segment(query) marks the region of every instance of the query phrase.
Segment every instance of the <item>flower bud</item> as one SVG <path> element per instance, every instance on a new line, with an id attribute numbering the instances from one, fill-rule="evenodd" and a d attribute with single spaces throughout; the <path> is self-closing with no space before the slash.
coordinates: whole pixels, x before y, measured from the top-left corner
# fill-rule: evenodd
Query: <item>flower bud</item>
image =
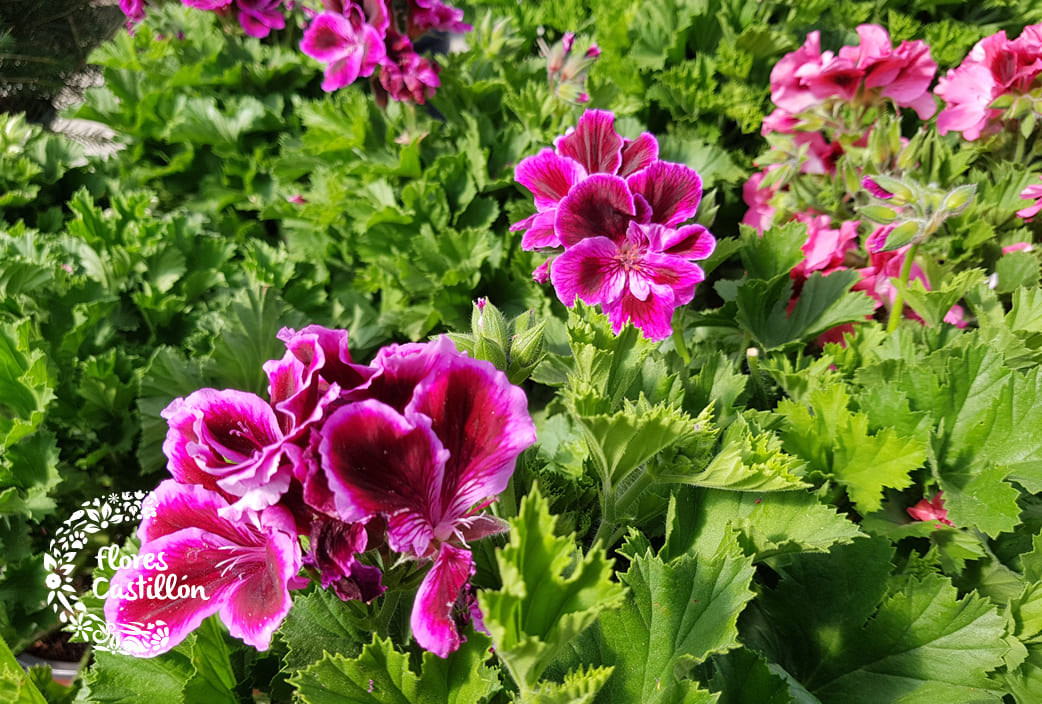
<path id="1" fill-rule="evenodd" d="M 484 338 L 494 342 L 499 346 L 500 350 L 505 350 L 508 345 L 508 339 L 506 322 L 501 312 L 484 298 L 475 301 L 472 316 L 472 330 L 475 337 L 479 339 Z"/>
<path id="2" fill-rule="evenodd" d="M 474 351 L 474 358 L 482 360 L 489 361 L 498 369 L 502 371 L 507 371 L 507 357 L 501 345 L 487 338 L 481 337 L 477 339 Z"/>
<path id="3" fill-rule="evenodd" d="M 953 189 L 944 199 L 942 207 L 948 216 L 958 215 L 966 209 L 975 196 L 977 187 L 976 184 L 968 184 Z"/>
<path id="4" fill-rule="evenodd" d="M 897 220 L 898 214 L 894 209 L 881 205 L 867 205 L 859 209 L 859 215 L 869 219 L 880 224 L 889 224 Z"/>

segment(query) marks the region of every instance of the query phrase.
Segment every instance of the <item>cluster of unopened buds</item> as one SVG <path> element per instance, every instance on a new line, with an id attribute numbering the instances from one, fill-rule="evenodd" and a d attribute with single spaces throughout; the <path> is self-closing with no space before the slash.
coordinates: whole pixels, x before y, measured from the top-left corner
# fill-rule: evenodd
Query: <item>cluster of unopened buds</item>
<path id="1" fill-rule="evenodd" d="M 564 101 L 576 104 L 584 104 L 590 100 L 585 88 L 587 73 L 600 55 L 600 48 L 594 43 L 583 52 L 574 52 L 575 34 L 567 31 L 557 43 L 550 47 L 541 36 L 538 40 L 541 55 L 547 60 L 547 75 L 550 91 L 556 97 Z"/>
<path id="2" fill-rule="evenodd" d="M 218 614 L 232 635 L 263 651 L 291 607 L 290 591 L 308 585 L 301 570 L 345 600 L 371 601 L 389 589 L 417 589 L 410 622 L 413 638 L 422 647 L 444 657 L 459 647 L 466 622 L 483 627 L 470 579 L 476 569 L 470 543 L 508 528 L 506 522 L 484 511 L 508 486 L 518 455 L 537 439 L 524 392 L 491 364 L 458 351 L 449 338 L 382 348 L 370 365 L 355 364 L 348 350 L 348 332 L 312 325 L 301 330 L 283 329 L 278 336 L 287 346 L 284 357 L 267 362 L 268 398 L 237 390 L 202 389 L 174 401 L 162 412 L 170 427 L 163 448 L 171 475 L 145 500 L 138 534 L 142 559 L 120 569 L 112 576 L 104 613 L 113 634 L 136 633 L 133 654 L 150 657 L 174 648 L 209 615 Z M 152 584 L 167 570 L 186 587 L 186 598 L 117 598 L 135 584 Z M 164 638 L 139 638 L 141 626 L 163 624 Z M 158 564 L 147 555 L 163 555 Z"/>
<path id="3" fill-rule="evenodd" d="M 876 202 L 859 208 L 861 216 L 887 227 L 876 229 L 866 240 L 865 245 L 869 252 L 886 252 L 921 243 L 938 231 L 945 220 L 960 214 L 970 205 L 976 193 L 976 184 L 962 185 L 949 190 L 941 189 L 935 185 L 923 185 L 909 178 L 902 179 L 884 175 L 874 175 L 863 178 L 863 186 Z"/>

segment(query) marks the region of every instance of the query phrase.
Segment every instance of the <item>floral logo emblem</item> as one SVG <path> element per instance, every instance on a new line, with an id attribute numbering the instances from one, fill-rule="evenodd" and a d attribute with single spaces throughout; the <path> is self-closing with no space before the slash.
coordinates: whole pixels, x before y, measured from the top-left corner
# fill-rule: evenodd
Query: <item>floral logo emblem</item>
<path id="1" fill-rule="evenodd" d="M 112 494 L 83 503 L 63 524 L 56 533 L 44 558 L 44 564 L 49 573 L 45 581 L 48 592 L 47 601 L 55 611 L 63 628 L 89 644 L 98 652 L 127 652 L 136 640 L 129 636 L 144 635 L 149 641 L 164 633 L 166 624 L 161 622 L 145 624 L 139 623 L 124 624 L 122 633 L 113 632 L 102 616 L 89 612 L 79 598 L 73 582 L 73 574 L 77 556 L 86 547 L 90 535 L 106 529 L 128 523 L 138 523 L 143 516 L 142 503 L 146 496 L 144 491 Z M 116 646 L 116 642 L 122 642 L 122 648 Z"/>

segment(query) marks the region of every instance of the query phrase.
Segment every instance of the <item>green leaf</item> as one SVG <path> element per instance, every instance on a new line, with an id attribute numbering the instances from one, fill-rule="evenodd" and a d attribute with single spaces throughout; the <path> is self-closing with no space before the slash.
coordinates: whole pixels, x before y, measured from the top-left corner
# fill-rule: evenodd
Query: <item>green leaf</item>
<path id="1" fill-rule="evenodd" d="M 541 683 L 540 691 L 522 701 L 526 704 L 591 704 L 613 672 L 613 667 L 591 667 L 587 669 L 580 668 L 566 674 L 562 683 L 550 682 Z"/>
<path id="2" fill-rule="evenodd" d="M 0 638 L 0 700 L 14 704 L 46 704 L 46 700 L 40 692 L 33 684 L 5 642 Z"/>
<path id="3" fill-rule="evenodd" d="M 470 632 L 458 650 L 443 659 L 429 652 L 424 653 L 418 675 L 409 667 L 409 656 L 396 650 L 390 640 L 377 637 L 363 648 L 360 655 L 353 659 L 327 654 L 318 662 L 301 671 L 290 679 L 301 701 L 307 704 L 477 704 L 500 689 L 496 672 L 486 666 L 490 641 L 482 633 Z"/>
<path id="4" fill-rule="evenodd" d="M 730 527 L 740 532 L 740 542 L 755 561 L 782 554 L 797 552 L 826 552 L 834 545 L 847 543 L 863 535 L 856 525 L 832 508 L 821 503 L 813 494 L 804 491 L 765 493 L 696 489 L 685 487 L 674 493 L 667 516 L 665 543 L 660 554 L 666 560 L 686 554 L 698 554 L 713 550 L 724 538 Z"/>
<path id="5" fill-rule="evenodd" d="M 85 677 L 93 701 L 132 704 L 146 700 L 175 704 L 185 702 L 184 693 L 185 685 L 196 672 L 190 654 L 195 635 L 190 635 L 183 643 L 173 650 L 153 658 L 143 659 L 127 655 L 99 652 L 95 653 L 95 661 Z"/>
<path id="6" fill-rule="evenodd" d="M 766 660 L 760 655 L 745 648 L 737 648 L 724 654 L 712 656 L 710 660 L 712 674 L 708 681 L 710 689 L 721 694 L 717 704 L 804 704 L 805 700 L 794 698 L 785 679 L 771 671 Z"/>
<path id="7" fill-rule="evenodd" d="M 43 352 L 32 348 L 30 341 L 33 336 L 33 326 L 30 320 L 26 319 L 16 324 L 6 321 L 0 322 L 0 400 L 0 448 L 7 448 L 36 430 L 43 419 L 44 410 L 54 394 L 49 381 L 46 358 Z"/>
<path id="8" fill-rule="evenodd" d="M 995 265 L 995 272 L 997 276 L 997 283 L 995 289 L 998 293 L 1004 294 L 1014 292 L 1021 289 L 1037 291 L 1040 273 L 1040 266 L 1038 258 L 1030 253 L 1022 251 L 1016 251 L 1001 257 Z"/>
<path id="9" fill-rule="evenodd" d="M 918 279 L 913 281 L 907 286 L 905 294 L 908 304 L 915 312 L 921 316 L 926 324 L 931 327 L 938 327 L 944 321 L 944 317 L 959 300 L 972 288 L 982 283 L 982 274 L 978 271 L 972 270 L 958 273 L 955 277 L 947 278 L 939 289 L 927 290 L 922 281 Z"/>
<path id="10" fill-rule="evenodd" d="M 743 266 L 749 279 L 771 280 L 782 275 L 788 276 L 791 271 L 804 257 L 802 247 L 807 238 L 807 226 L 799 222 L 791 222 L 784 225 L 769 228 L 761 235 L 751 227 L 743 226 L 741 232 L 741 241 L 743 245 L 741 256 Z"/>
<path id="11" fill-rule="evenodd" d="M 600 616 L 599 627 L 590 634 L 596 637 L 601 665 L 614 666 L 614 671 L 603 692 L 607 701 L 657 704 L 662 702 L 711 700 L 706 693 L 698 695 L 691 682 L 677 679 L 677 674 L 690 669 L 713 653 L 723 652 L 738 645 L 737 620 L 746 603 L 754 596 L 750 586 L 754 571 L 751 559 L 744 556 L 734 540 L 722 544 L 717 552 L 708 556 L 685 555 L 667 563 L 649 552 L 634 558 L 629 569 L 621 578 L 631 591 L 631 598 L 617 611 Z"/>
<path id="12" fill-rule="evenodd" d="M 347 606 L 332 590 L 316 589 L 307 593 L 296 595 L 286 619 L 280 627 L 279 634 L 289 647 L 289 652 L 285 658 L 287 664 L 298 669 L 319 661 L 325 653 L 354 655 L 358 653 L 365 636 L 353 623 Z"/>
<path id="13" fill-rule="evenodd" d="M 811 689 L 824 702 L 843 702 L 851 704 L 873 704 L 880 701 L 897 701 L 917 704 L 937 701 L 969 703 L 1002 700 L 987 673 L 1001 665 L 1007 647 L 1002 639 L 1005 629 L 1005 620 L 988 601 L 974 594 L 959 599 L 957 590 L 943 576 L 932 575 L 911 581 L 906 589 L 883 602 L 878 613 L 857 636 L 857 647 L 845 649 L 842 657 L 824 663 Z"/>
<path id="14" fill-rule="evenodd" d="M 852 270 L 840 270 L 825 276 L 816 271 L 808 278 L 794 307 L 788 312 L 792 291 L 792 284 L 788 274 L 774 278 L 770 281 L 751 280 L 739 285 L 735 301 L 738 309 L 736 320 L 766 351 L 791 343 L 809 340 L 834 327 L 845 323 L 862 321 L 874 311 L 873 301 L 863 293 L 849 291 L 859 279 L 857 272 Z"/>
<path id="15" fill-rule="evenodd" d="M 194 631 L 195 639 L 191 652 L 191 661 L 196 673 L 185 683 L 184 696 L 186 702 L 204 701 L 208 704 L 238 704 L 239 698 L 235 693 L 237 679 L 230 660 L 231 652 L 229 648 L 224 627 L 213 617 L 204 620 L 200 627 Z"/>
<path id="16" fill-rule="evenodd" d="M 869 433 L 867 415 L 848 410 L 849 398 L 841 385 L 811 392 L 809 407 L 785 400 L 779 403 L 778 411 L 787 421 L 783 437 L 785 449 L 809 462 L 808 471 L 821 473 L 843 484 L 862 514 L 880 509 L 883 487 L 902 489 L 912 484 L 910 472 L 922 466 L 927 454 L 925 446 L 921 439 L 900 437 L 893 428 L 885 428 L 874 434 Z"/>
<path id="17" fill-rule="evenodd" d="M 603 481 L 607 486 L 616 487 L 635 469 L 663 450 L 682 442 L 695 431 L 695 421 L 683 411 L 665 404 L 650 405 L 642 395 L 635 404 L 626 400 L 622 409 L 612 414 L 584 414 L 582 402 L 576 404 L 576 419 L 587 441 L 594 462 Z"/>
<path id="18" fill-rule="evenodd" d="M 583 557 L 578 553 L 573 536 L 558 537 L 553 534 L 554 521 L 545 499 L 534 488 L 522 501 L 516 518 L 511 519 L 510 543 L 495 552 L 503 585 L 499 591 L 481 591 L 478 596 L 486 626 L 492 635 L 496 653 L 524 694 L 537 690 L 539 678 L 552 660 L 602 613 L 615 607 L 622 601 L 624 590 L 612 580 L 612 566 L 598 547 Z"/>
<path id="19" fill-rule="evenodd" d="M 698 486 L 743 491 L 788 491 L 808 487 L 799 476 L 804 466 L 804 462 L 783 452 L 780 441 L 773 432 L 764 432 L 753 435 L 746 420 L 740 416 L 725 431 L 720 451 L 704 470 L 680 481 Z"/>

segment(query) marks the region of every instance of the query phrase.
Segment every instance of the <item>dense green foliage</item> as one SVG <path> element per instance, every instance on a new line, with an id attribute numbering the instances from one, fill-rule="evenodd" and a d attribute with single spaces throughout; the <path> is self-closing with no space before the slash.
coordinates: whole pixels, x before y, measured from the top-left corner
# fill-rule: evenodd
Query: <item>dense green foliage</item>
<path id="1" fill-rule="evenodd" d="M 925 325 L 910 320 L 888 333 L 850 270 L 808 277 L 794 306 L 791 270 L 801 259 L 806 227 L 794 222 L 757 233 L 742 227 L 742 186 L 769 145 L 758 130 L 770 108 L 770 68 L 816 28 L 830 49 L 855 41 L 857 23 L 881 23 L 895 39 L 925 38 L 941 70 L 957 65 L 976 40 L 1003 28 L 1013 37 L 1042 14 L 1029 0 L 974 3 L 732 0 L 494 0 L 467 5 L 467 50 L 441 57 L 441 86 L 426 108 L 395 102 L 380 110 L 364 84 L 324 94 L 318 64 L 297 51 L 301 22 L 264 41 L 243 37 L 209 14 L 170 4 L 150 9 L 147 21 L 94 52 L 105 78 L 75 114 L 111 126 L 124 149 L 108 159 L 86 159 L 77 146 L 0 114 L 0 627 L 0 638 L 16 652 L 54 626 L 42 556 L 55 529 L 88 497 L 154 487 L 165 475 L 163 407 L 202 386 L 264 392 L 261 364 L 283 353 L 275 332 L 312 323 L 349 330 L 353 358 L 368 361 L 380 346 L 448 332 L 460 348 L 497 365 L 525 388 L 540 440 L 522 456 L 510 487 L 493 510 L 512 524 L 510 533 L 473 544 L 487 635 L 470 630 L 462 648 L 444 660 L 416 648 L 407 635 L 413 581 L 370 604 L 345 603 L 321 589 L 299 592 L 271 650 L 260 654 L 231 638 L 213 618 L 172 652 L 148 661 L 100 652 L 78 686 L 81 701 L 245 702 L 261 689 L 271 702 L 865 702 L 1034 702 L 1042 693 L 1042 436 L 1030 430 L 1042 425 L 1042 301 L 1038 250 L 1001 256 L 1001 245 L 1035 241 L 1039 227 L 1009 220 L 1038 165 L 1004 162 L 950 140 L 912 143 L 924 171 L 945 187 L 977 183 L 975 202 L 928 249 L 934 290 L 906 292 Z M 702 175 L 707 192 L 696 218 L 720 240 L 694 302 L 674 317 L 675 337 L 656 345 L 628 326 L 616 337 L 604 317 L 582 304 L 570 311 L 530 275 L 543 257 L 523 250 L 510 225 L 533 212 L 531 197 L 513 182 L 513 167 L 574 124 L 583 110 L 553 95 L 535 41 L 567 31 L 602 50 L 589 75 L 590 105 L 614 111 L 621 134 L 658 134 L 664 159 L 686 163 Z M 816 201 L 793 189 L 792 212 L 813 205 L 855 217 L 840 178 L 812 180 Z M 942 490 L 952 525 L 910 520 L 906 509 Z M 36 702 L 34 686 L 0 653 L 0 690 Z M 89 549 L 126 541 L 133 525 L 89 535 L 79 569 L 90 575 Z M 975 322 L 963 331 L 940 321 L 957 301 Z M 819 334 L 858 322 L 845 344 L 817 344 Z M 481 296 L 492 301 L 498 327 L 482 322 L 472 304 Z M 849 153 L 849 169 L 868 167 L 880 146 Z M 896 137 L 915 137 L 915 124 L 886 124 Z M 47 702 L 73 695 L 50 687 Z"/>

